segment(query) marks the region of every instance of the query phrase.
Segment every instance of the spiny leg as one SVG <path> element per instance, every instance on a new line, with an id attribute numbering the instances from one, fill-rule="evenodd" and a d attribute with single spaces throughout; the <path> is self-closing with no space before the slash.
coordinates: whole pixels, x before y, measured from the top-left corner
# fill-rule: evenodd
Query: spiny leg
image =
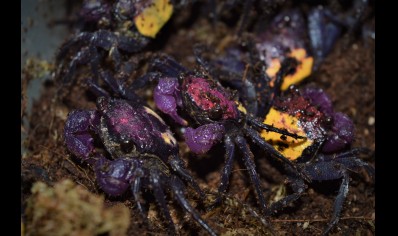
<path id="1" fill-rule="evenodd" d="M 353 148 L 345 152 L 341 153 L 338 154 L 338 158 L 344 158 L 352 156 L 355 156 L 361 153 L 364 154 L 368 154 L 372 152 L 370 149 L 363 147 L 356 147 L 358 148 Z"/>
<path id="2" fill-rule="evenodd" d="M 108 92 L 105 90 L 96 82 L 93 79 L 89 78 L 91 79 L 87 79 L 86 82 L 89 87 L 90 91 L 94 93 L 97 97 L 102 97 L 100 96 L 108 97 L 110 96 Z"/>
<path id="3" fill-rule="evenodd" d="M 137 90 L 145 87 L 153 81 L 155 81 L 162 77 L 163 77 L 161 73 L 157 72 L 149 72 L 144 75 L 135 79 L 132 83 L 129 89 L 133 90 Z"/>
<path id="4" fill-rule="evenodd" d="M 111 59 L 116 71 L 119 71 L 123 62 L 122 59 L 123 59 L 122 52 L 135 53 L 141 51 L 150 41 L 150 39 L 145 37 L 140 36 L 136 38 L 133 35 L 132 37 L 115 34 L 114 32 L 106 30 L 100 30 L 95 33 L 90 42 L 97 47 L 101 48 L 109 53 L 107 54 Z"/>
<path id="5" fill-rule="evenodd" d="M 253 155 L 244 137 L 240 136 L 235 137 L 235 141 L 240 150 L 242 151 L 243 155 L 243 160 L 246 167 L 248 169 L 251 181 L 254 186 L 257 193 L 262 211 L 265 213 L 267 212 L 267 209 L 264 196 L 262 191 L 261 189 L 260 182 L 256 169 L 254 161 L 252 160 L 253 156 Z"/>
<path id="6" fill-rule="evenodd" d="M 210 50 L 207 45 L 203 44 L 195 44 L 193 50 L 195 57 L 197 63 L 208 71 L 212 71 L 213 70 L 213 66 L 204 58 L 203 53 L 205 50 L 206 52 L 210 51 Z"/>
<path id="7" fill-rule="evenodd" d="M 215 25 L 218 20 L 217 5 L 216 0 L 208 0 L 207 3 L 206 8 L 209 13 L 208 13 L 211 20 L 211 22 L 212 26 L 216 26 Z"/>
<path id="8" fill-rule="evenodd" d="M 229 177 L 231 173 L 233 166 L 234 155 L 235 149 L 235 145 L 231 137 L 227 136 L 226 136 L 224 140 L 225 148 L 226 152 L 225 153 L 225 162 L 221 177 L 221 181 L 218 189 L 218 193 L 224 193 L 229 185 Z M 217 205 L 221 202 L 222 196 L 218 195 L 216 199 L 212 205 L 209 207 L 211 208 Z"/>
<path id="9" fill-rule="evenodd" d="M 119 71 L 121 67 L 122 60 L 122 56 L 116 45 L 114 46 L 112 46 L 108 54 L 110 58 L 111 58 L 115 68 L 115 71 Z"/>
<path id="10" fill-rule="evenodd" d="M 247 120 L 252 124 L 259 128 L 265 129 L 265 130 L 273 132 L 280 133 L 280 134 L 292 137 L 296 139 L 304 139 L 305 137 L 297 135 L 298 134 L 291 133 L 286 130 L 283 130 L 267 124 L 265 124 L 261 122 L 256 118 L 251 116 L 247 116 Z"/>
<path id="11" fill-rule="evenodd" d="M 281 91 L 281 86 L 283 82 L 284 77 L 288 75 L 291 71 L 292 70 L 297 68 L 298 63 L 296 59 L 291 57 L 288 57 L 282 61 L 281 66 L 278 72 L 277 73 L 275 83 L 273 90 L 273 95 L 272 99 L 280 95 Z"/>
<path id="12" fill-rule="evenodd" d="M 152 171 L 150 174 L 150 182 L 152 186 L 155 198 L 165 218 L 168 223 L 168 228 L 169 232 L 173 235 L 176 235 L 176 231 L 169 211 L 165 200 L 165 196 L 161 185 L 161 180 L 159 175 L 156 171 Z"/>
<path id="13" fill-rule="evenodd" d="M 113 75 L 111 75 L 110 71 L 106 70 L 100 72 L 100 77 L 112 90 L 114 92 L 122 95 L 122 91 L 123 91 L 122 87 L 117 79 L 114 78 Z"/>
<path id="14" fill-rule="evenodd" d="M 347 169 L 354 170 L 363 167 L 373 179 L 375 175 L 375 171 L 373 167 L 367 163 L 356 157 L 361 153 L 366 154 L 370 154 L 372 151 L 370 149 L 364 148 L 354 148 L 346 152 L 340 153 L 335 156 L 331 156 L 336 162 L 340 163 L 346 167 Z"/>
<path id="15" fill-rule="evenodd" d="M 145 87 L 153 81 L 157 81 L 162 78 L 173 77 L 171 78 L 176 78 L 181 74 L 188 71 L 172 58 L 166 55 L 161 54 L 151 59 L 149 68 L 147 73 L 135 79 L 130 86 L 128 90 L 137 90 Z"/>
<path id="16" fill-rule="evenodd" d="M 375 171 L 373 167 L 367 163 L 362 161 L 362 160 L 355 158 L 353 158 L 353 162 L 355 163 L 356 167 L 364 167 L 367 172 L 370 176 L 370 177 L 374 178 L 375 176 Z"/>
<path id="17" fill-rule="evenodd" d="M 289 57 L 283 60 L 280 68 L 276 75 L 276 78 L 274 82 L 274 86 L 272 87 L 271 92 L 268 98 L 267 103 L 267 104 L 264 110 L 264 114 L 268 114 L 273 104 L 274 99 L 280 95 L 281 91 L 281 87 L 284 80 L 283 80 L 285 76 L 287 76 L 292 69 L 296 68 L 298 63 L 296 59 L 294 58 Z"/>
<path id="18" fill-rule="evenodd" d="M 134 101 L 135 100 L 139 100 L 143 101 L 142 99 L 137 96 L 133 90 L 126 89 L 124 84 L 119 80 L 114 77 L 110 72 L 106 70 L 107 71 L 101 71 L 100 74 L 100 78 L 111 88 L 113 92 L 119 95 L 128 100 Z"/>
<path id="19" fill-rule="evenodd" d="M 299 176 L 305 180 L 309 182 L 311 182 L 311 180 L 306 174 L 299 170 L 297 168 L 292 162 L 281 154 L 270 144 L 265 141 L 256 131 L 251 128 L 245 126 L 244 130 L 247 135 L 258 145 L 264 150 L 271 154 L 271 156 L 273 156 L 277 158 L 288 165 L 288 166 L 294 170 L 295 174 Z"/>
<path id="20" fill-rule="evenodd" d="M 240 88 L 245 85 L 246 79 L 241 75 L 244 74 L 245 64 L 240 58 L 240 52 L 231 51 L 227 51 L 224 56 L 218 57 L 218 59 L 212 59 L 211 55 L 214 49 L 202 44 L 196 44 L 195 47 L 195 56 L 197 63 L 207 71 L 213 78 L 217 78 L 217 80 L 224 82 L 230 85 L 235 88 Z M 211 54 L 209 56 L 205 54 Z"/>
<path id="21" fill-rule="evenodd" d="M 119 71 L 123 63 L 122 58 L 123 60 L 122 52 L 132 53 L 136 53 L 140 51 L 149 43 L 149 39 L 145 38 L 145 40 L 135 40 L 129 37 L 123 36 L 116 36 L 114 40 L 113 39 L 113 44 L 111 48 L 109 50 L 109 54 L 108 54 L 112 60 L 113 63 L 116 71 Z"/>
<path id="22" fill-rule="evenodd" d="M 100 53 L 99 48 L 104 50 L 104 51 L 108 52 L 108 56 L 110 56 L 114 64 L 117 72 L 119 69 L 122 61 L 122 57 L 119 50 L 119 46 L 120 36 L 115 35 L 113 32 L 105 30 L 100 30 L 93 33 L 87 32 L 83 32 L 71 40 L 66 43 L 61 49 L 57 57 L 57 61 L 61 61 L 67 54 L 70 49 L 74 46 L 78 46 L 83 44 L 87 45 L 85 48 L 79 47 L 79 51 L 70 62 L 68 71 L 64 77 L 64 83 L 68 83 L 72 75 L 76 69 L 76 66 L 82 64 L 89 63 L 91 67 L 92 72 L 95 78 L 99 77 L 98 76 L 98 70 L 100 62 Z"/>
<path id="23" fill-rule="evenodd" d="M 177 172 L 183 179 L 191 184 L 191 185 L 200 196 L 203 200 L 205 198 L 205 194 L 204 193 L 200 188 L 198 184 L 194 179 L 190 173 L 185 169 L 182 160 L 177 156 L 173 156 L 170 161 L 170 164 L 173 170 Z"/>
<path id="24" fill-rule="evenodd" d="M 271 79 L 267 76 L 266 71 L 267 66 L 264 61 L 260 59 L 258 51 L 256 45 L 255 40 L 252 36 L 248 35 L 243 36 L 249 55 L 249 59 L 250 63 L 246 64 L 246 68 L 244 73 L 241 79 L 243 83 L 243 91 L 247 91 L 243 95 L 245 98 L 245 107 L 249 113 L 257 115 L 264 117 L 265 104 L 268 99 L 269 82 Z M 251 75 L 248 77 L 249 67 L 250 69 Z"/>
<path id="25" fill-rule="evenodd" d="M 186 199 L 184 193 L 184 186 L 181 181 L 181 180 L 176 177 L 177 176 L 172 176 L 170 184 L 173 190 L 175 196 L 180 205 L 184 208 L 185 211 L 189 212 L 192 216 L 209 234 L 213 236 L 217 235 L 211 228 L 200 216 L 192 207 Z"/>
<path id="26" fill-rule="evenodd" d="M 250 13 L 251 9 L 253 6 L 253 0 L 246 0 L 243 7 L 243 14 L 242 14 L 238 23 L 237 31 L 237 35 L 240 36 L 242 33 L 244 29 L 248 23 L 248 17 Z"/>
<path id="27" fill-rule="evenodd" d="M 56 56 L 56 61 L 58 62 L 62 60 L 66 56 L 69 51 L 73 46 L 89 42 L 93 34 L 88 32 L 82 32 L 77 36 L 67 41 L 66 43 L 62 45 L 57 55 Z"/>
<path id="28" fill-rule="evenodd" d="M 302 179 L 297 177 L 298 176 L 293 177 L 291 176 L 290 175 L 289 180 L 291 182 L 290 186 L 291 186 L 294 192 L 294 193 L 283 198 L 278 201 L 271 204 L 268 210 L 267 215 L 270 215 L 275 213 L 279 210 L 285 207 L 292 202 L 296 201 L 306 189 L 307 187 L 303 180 Z"/>
<path id="29" fill-rule="evenodd" d="M 104 71 L 106 72 L 101 71 L 100 74 L 100 78 L 110 87 L 113 92 L 127 100 L 132 101 L 140 101 L 144 104 L 145 104 L 144 100 L 140 97 L 137 96 L 134 92 L 135 91 L 126 90 L 122 84 L 111 75 L 109 71 Z M 99 97 L 102 96 L 109 97 L 110 95 L 109 93 L 98 84 L 98 81 L 91 79 L 87 79 L 86 82 L 89 86 L 90 90 L 96 95 Z"/>
<path id="30" fill-rule="evenodd" d="M 90 63 L 91 69 L 94 75 L 97 76 L 98 67 L 99 63 L 99 53 L 97 49 L 95 44 L 91 45 L 97 37 L 97 33 L 86 32 L 82 32 L 77 36 L 65 43 L 61 48 L 59 52 L 56 57 L 57 62 L 63 61 L 72 47 L 78 46 L 78 50 L 80 50 L 73 58 L 70 62 L 68 70 L 66 74 L 63 79 L 63 83 L 69 83 L 72 76 L 76 69 L 76 66 L 81 64 Z M 87 45 L 83 49 L 83 45 Z M 63 68 L 62 64 L 60 67 Z"/>
<path id="31" fill-rule="evenodd" d="M 153 72 L 157 71 L 163 74 L 163 76 L 177 78 L 181 73 L 185 73 L 189 71 L 186 69 L 173 59 L 172 57 L 163 54 L 158 57 L 154 58 L 151 63 L 152 65 L 149 71 Z"/>
<path id="32" fill-rule="evenodd" d="M 343 206 L 344 201 L 348 193 L 349 187 L 349 176 L 347 172 L 343 172 L 343 178 L 342 182 L 340 186 L 339 192 L 336 198 L 334 205 L 334 210 L 333 214 L 332 219 L 324 231 L 322 235 L 327 235 L 334 225 L 336 225 L 340 217 L 340 216 Z"/>
<path id="33" fill-rule="evenodd" d="M 147 222 L 147 214 L 143 206 L 142 207 L 140 191 L 141 185 L 141 177 L 136 177 L 133 182 L 132 185 L 132 191 L 134 198 L 136 204 L 139 212 L 142 216 L 145 222 Z"/>
<path id="34" fill-rule="evenodd" d="M 122 51 L 124 51 L 130 53 L 136 53 L 141 51 L 151 42 L 151 38 L 145 37 L 138 33 L 132 36 L 119 36 L 117 42 L 117 48 Z"/>
<path id="35" fill-rule="evenodd" d="M 120 70 L 121 77 L 124 79 L 123 83 L 126 83 L 130 79 L 131 75 L 138 71 L 143 67 L 148 66 L 150 59 L 153 55 L 145 54 L 136 54 L 138 55 L 134 55 L 134 57 L 130 57 L 122 62 Z M 153 73 L 148 70 L 147 69 L 143 76 L 142 75 L 137 77 L 137 76 L 132 80 L 128 88 L 129 90 L 133 90 L 135 91 L 144 87 L 154 80 L 158 77 L 154 75 L 147 75 Z M 159 73 L 155 73 L 153 74 L 157 74 Z"/>
<path id="36" fill-rule="evenodd" d="M 75 72 L 78 65 L 85 64 L 89 63 L 92 71 L 94 75 L 94 77 L 97 77 L 97 70 L 96 66 L 98 66 L 99 57 L 99 53 L 96 48 L 92 46 L 89 46 L 84 48 L 79 52 L 77 53 L 69 63 L 66 73 L 63 78 L 63 83 L 67 84 L 68 83 L 70 82 L 72 77 Z"/>

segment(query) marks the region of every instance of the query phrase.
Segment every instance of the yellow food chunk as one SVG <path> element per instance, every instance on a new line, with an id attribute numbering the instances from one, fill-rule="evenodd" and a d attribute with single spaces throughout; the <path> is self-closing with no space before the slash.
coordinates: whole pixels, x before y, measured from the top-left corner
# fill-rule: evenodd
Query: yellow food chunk
<path id="1" fill-rule="evenodd" d="M 138 15 L 134 18 L 134 22 L 139 32 L 143 35 L 149 37 L 155 38 L 156 35 L 167 21 L 169 20 L 172 14 L 173 10 L 173 6 L 169 0 L 154 0 L 153 3 L 146 8 Z"/>
<path id="2" fill-rule="evenodd" d="M 261 136 L 262 138 L 274 146 L 277 151 L 278 151 L 288 159 L 292 161 L 298 159 L 302 154 L 305 149 L 313 144 L 313 140 L 309 139 L 304 131 L 300 126 L 300 122 L 297 118 L 285 113 L 278 111 L 273 108 L 271 108 L 265 119 L 263 123 L 265 124 L 272 125 L 277 128 L 281 129 L 285 129 L 289 132 L 295 134 L 308 138 L 305 139 L 296 139 L 291 137 L 285 136 L 287 138 L 281 139 L 282 134 L 274 132 L 270 132 L 262 129 Z"/>
<path id="3" fill-rule="evenodd" d="M 312 73 L 313 61 L 313 57 L 307 56 L 306 50 L 302 48 L 298 48 L 293 50 L 288 56 L 295 58 L 299 63 L 294 74 L 288 75 L 284 77 L 281 87 L 282 91 L 286 90 L 289 86 L 298 83 L 307 77 Z M 281 66 L 281 63 L 279 59 L 273 59 L 266 72 L 269 77 L 273 79 L 270 85 L 273 86 L 273 83 L 276 78 L 275 77 Z"/>

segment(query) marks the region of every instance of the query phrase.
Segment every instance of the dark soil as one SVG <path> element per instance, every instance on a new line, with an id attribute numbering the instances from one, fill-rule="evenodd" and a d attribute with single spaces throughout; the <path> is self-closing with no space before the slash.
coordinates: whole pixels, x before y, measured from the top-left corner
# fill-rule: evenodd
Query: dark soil
<path id="1" fill-rule="evenodd" d="M 37 181 L 42 181 L 50 185 L 63 179 L 70 179 L 96 194 L 103 194 L 96 184 L 93 173 L 89 167 L 80 163 L 67 151 L 63 142 L 63 127 L 69 112 L 75 109 L 92 109 L 96 106 L 94 97 L 80 81 L 59 93 L 59 84 L 51 80 L 45 82 L 42 95 L 39 100 L 35 101 L 27 123 L 22 126 L 27 135 L 25 146 L 28 151 L 22 157 L 21 205 L 25 206 L 32 184 Z M 344 37 L 339 40 L 331 53 L 324 61 L 319 70 L 311 75 L 301 86 L 315 86 L 325 89 L 332 99 L 335 110 L 346 113 L 353 119 L 356 129 L 356 139 L 353 147 L 366 147 L 375 151 L 375 82 L 374 41 L 371 39 Z M 249 235 L 270 234 L 269 226 L 262 224 L 261 219 L 252 214 L 260 211 L 247 172 L 243 167 L 243 163 L 237 161 L 231 176 L 230 187 L 221 206 L 209 211 L 200 205 L 197 195 L 190 191 L 187 196 L 190 201 L 200 212 L 203 217 L 216 231 L 226 235 Z M 298 201 L 268 219 L 276 235 L 320 235 L 332 215 L 335 196 L 339 188 L 340 180 L 310 184 L 308 189 Z M 189 15 L 189 10 L 179 13 L 165 28 L 165 33 L 155 41 L 160 43 L 153 49 L 170 54 L 187 66 L 192 66 L 194 62 L 192 47 L 195 42 L 202 42 L 212 43 L 234 33 L 235 28 L 219 23 L 217 30 L 212 29 L 208 19 L 199 15 L 193 17 Z M 365 171 L 351 174 L 350 188 L 339 223 L 332 231 L 330 235 L 375 235 L 375 194 L 373 181 Z M 180 151 L 189 168 L 200 184 L 209 194 L 209 200 L 213 197 L 220 180 L 220 172 L 223 166 L 223 152 L 221 144 L 206 155 L 199 157 L 190 154 L 184 143 L 180 141 Z M 131 209 L 131 223 L 128 235 L 162 235 L 167 233 L 162 216 L 158 213 L 158 209 L 150 194 L 143 194 L 149 203 L 149 226 L 141 218 L 130 195 L 126 195 L 115 198 L 107 197 L 105 202 L 110 205 L 121 202 Z M 262 181 L 264 193 L 269 202 L 282 194 L 291 193 L 290 188 L 284 184 L 285 178 L 283 170 L 278 164 L 261 157 L 261 152 L 255 152 L 257 169 Z M 205 235 L 206 233 L 174 202 L 170 196 L 169 206 L 178 231 L 183 235 Z M 363 156 L 363 160 L 374 165 L 375 155 Z M 365 23 L 374 25 L 374 17 Z M 171 126 L 176 125 L 166 118 Z M 31 77 L 25 72 L 25 79 Z"/>

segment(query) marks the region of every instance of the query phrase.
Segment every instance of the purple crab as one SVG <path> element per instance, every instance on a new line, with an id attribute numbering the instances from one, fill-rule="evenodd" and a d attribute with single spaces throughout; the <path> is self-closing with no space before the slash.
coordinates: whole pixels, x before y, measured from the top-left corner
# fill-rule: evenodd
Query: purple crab
<path id="1" fill-rule="evenodd" d="M 243 161 L 249 173 L 251 181 L 257 193 L 261 208 L 265 213 L 267 208 L 254 162 L 254 156 L 250 149 L 246 139 L 247 137 L 272 156 L 295 168 L 292 163 L 277 151 L 259 135 L 259 130 L 263 129 L 277 133 L 282 136 L 291 136 L 297 139 L 301 137 L 281 129 L 277 129 L 270 125 L 264 124 L 252 115 L 246 112 L 245 108 L 239 102 L 232 90 L 225 88 L 218 82 L 216 77 L 211 77 L 203 71 L 194 72 L 185 68 L 168 55 L 161 55 L 154 58 L 150 72 L 140 79 L 147 80 L 157 80 L 158 83 L 154 90 L 154 101 L 159 110 L 168 115 L 176 122 L 186 127 L 184 136 L 186 143 L 193 153 L 200 154 L 206 153 L 217 143 L 223 141 L 225 145 L 225 164 L 221 176 L 221 182 L 218 189 L 218 193 L 223 193 L 227 189 L 235 155 L 236 148 L 241 151 Z M 296 169 L 297 175 L 301 176 L 300 172 Z M 219 203 L 219 196 L 214 203 Z"/>
<path id="2" fill-rule="evenodd" d="M 124 55 L 143 51 L 172 15 L 173 9 L 173 5 L 170 0 L 151 0 L 143 1 L 121 0 L 112 1 L 102 0 L 84 0 L 79 15 L 80 17 L 79 22 L 82 27 L 76 35 L 75 35 L 61 47 L 56 57 L 60 75 L 65 83 L 70 82 L 78 66 L 88 64 L 94 76 L 98 77 L 98 73 L 100 66 L 108 56 L 112 62 L 116 72 L 119 71 L 124 62 L 123 59 Z M 153 17 L 154 12 L 160 16 Z"/>
<path id="3" fill-rule="evenodd" d="M 332 11 L 327 3 L 323 6 L 311 7 L 305 15 L 301 8 L 288 8 L 278 11 L 275 15 L 269 14 L 264 16 L 263 22 L 257 22 L 257 26 L 253 32 L 243 34 L 238 37 L 228 37 L 217 45 L 196 45 L 195 52 L 198 62 L 212 74 L 218 74 L 218 79 L 224 84 L 239 91 L 241 101 L 249 112 L 263 118 L 272 103 L 273 97 L 277 97 L 281 92 L 286 90 L 292 85 L 298 84 L 316 71 L 322 62 L 332 50 L 334 45 L 346 29 L 352 33 L 358 29 L 369 11 L 369 1 L 354 0 L 349 10 L 343 14 L 336 14 Z M 247 13 L 249 8 L 256 6 L 256 10 L 271 11 L 265 1 L 247 1 L 243 11 Z M 283 78 L 279 79 L 277 75 L 279 70 L 285 67 L 283 63 L 289 62 L 293 64 Z"/>
<path id="4" fill-rule="evenodd" d="M 75 156 L 92 166 L 95 172 L 97 182 L 103 191 L 110 195 L 120 195 L 128 190 L 132 191 L 137 207 L 141 215 L 146 219 L 146 211 L 141 203 L 140 188 L 151 189 L 167 222 L 170 233 L 176 234 L 175 228 L 166 203 L 164 191 L 171 191 L 177 201 L 184 210 L 190 213 L 197 223 L 211 235 L 217 235 L 214 231 L 200 216 L 187 200 L 184 193 L 185 189 L 182 179 L 189 183 L 203 198 L 204 194 L 190 173 L 185 169 L 183 160 L 179 156 L 179 150 L 177 142 L 172 133 L 161 117 L 148 107 L 137 101 L 111 97 L 98 87 L 91 87 L 99 96 L 96 103 L 97 109 L 93 110 L 75 110 L 70 113 L 65 124 L 64 133 L 66 147 Z M 105 82 L 116 82 L 108 80 Z"/>
<path id="5" fill-rule="evenodd" d="M 283 140 L 270 134 L 265 131 L 262 132 L 262 137 L 273 145 L 279 151 L 290 160 L 294 163 L 296 167 L 303 170 L 312 182 L 342 179 L 341 185 L 334 204 L 334 211 L 331 220 L 322 234 L 326 235 L 337 223 L 341 213 L 344 201 L 348 193 L 349 185 L 349 173 L 364 168 L 370 176 L 374 177 L 374 168 L 359 158 L 359 154 L 368 154 L 372 152 L 365 148 L 350 148 L 354 138 L 354 124 L 348 116 L 340 112 L 335 112 L 329 97 L 322 89 L 308 88 L 301 90 L 291 88 L 286 96 L 281 96 L 275 99 L 274 104 L 269 113 L 264 121 L 266 123 L 272 123 L 279 128 L 285 128 L 291 132 L 307 137 L 297 143 L 295 140 Z M 271 205 L 267 214 L 272 214 L 296 200 L 303 194 L 307 187 L 304 179 L 292 172 L 290 166 L 286 166 L 288 172 L 287 176 L 294 193 L 285 197 Z"/>

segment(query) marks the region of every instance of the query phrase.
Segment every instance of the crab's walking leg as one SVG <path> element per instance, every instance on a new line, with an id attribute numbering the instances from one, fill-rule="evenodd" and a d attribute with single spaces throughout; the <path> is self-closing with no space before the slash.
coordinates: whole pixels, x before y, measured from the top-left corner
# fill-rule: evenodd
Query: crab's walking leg
<path id="1" fill-rule="evenodd" d="M 268 210 L 267 215 L 270 215 L 275 213 L 280 209 L 284 208 L 285 207 L 292 202 L 296 201 L 306 189 L 307 187 L 303 180 L 300 178 L 296 176 L 292 177 L 289 177 L 290 184 L 294 192 L 294 193 L 285 197 L 274 203 L 270 206 Z"/>
<path id="2" fill-rule="evenodd" d="M 256 131 L 248 127 L 245 127 L 245 131 L 248 136 L 258 145 L 264 150 L 268 152 L 273 156 L 277 158 L 290 166 L 294 171 L 299 176 L 309 182 L 311 182 L 311 180 L 306 174 L 301 171 L 297 170 L 297 169 L 292 162 L 277 151 L 272 145 L 268 143 L 263 139 L 261 137 Z"/>
<path id="3" fill-rule="evenodd" d="M 243 13 L 240 18 L 238 23 L 237 32 L 236 34 L 239 36 L 241 36 L 241 35 L 248 23 L 249 14 L 251 10 L 250 9 L 253 5 L 253 0 L 246 0 L 244 3 L 243 9 Z"/>
<path id="4" fill-rule="evenodd" d="M 56 57 L 56 61 L 60 61 L 66 56 L 68 52 L 74 45 L 90 41 L 90 39 L 92 35 L 91 33 L 83 32 L 77 36 L 69 40 L 63 45 L 59 51 L 59 52 Z"/>
<path id="5" fill-rule="evenodd" d="M 101 71 L 100 74 L 100 78 L 111 88 L 113 92 L 119 95 L 128 100 L 132 101 L 136 101 L 136 100 L 144 102 L 144 100 L 135 94 L 134 90 L 128 89 L 126 89 L 125 85 L 119 80 L 114 77 L 110 72 L 111 71 L 105 70 L 107 71 Z"/>
<path id="6" fill-rule="evenodd" d="M 247 119 L 248 121 L 257 127 L 260 128 L 264 129 L 268 131 L 279 133 L 283 135 L 289 136 L 294 138 L 297 139 L 304 139 L 305 137 L 300 136 L 296 134 L 288 132 L 287 130 L 283 130 L 261 122 L 256 118 L 254 117 L 248 116 Z"/>
<path id="7" fill-rule="evenodd" d="M 242 151 L 243 155 L 243 160 L 247 169 L 248 169 L 251 181 L 254 186 L 258 196 L 261 208 L 262 208 L 263 213 L 266 213 L 267 208 L 264 197 L 263 192 L 261 189 L 260 182 L 258 175 L 255 169 L 256 169 L 255 164 L 252 159 L 253 155 L 249 148 L 249 147 L 244 137 L 240 136 L 235 137 L 235 141 L 240 150 Z"/>
<path id="8" fill-rule="evenodd" d="M 152 186 L 154 193 L 155 198 L 159 205 L 160 209 L 162 212 L 165 218 L 168 223 L 168 228 L 169 232 L 173 235 L 176 235 L 176 231 L 169 211 L 165 200 L 165 196 L 163 190 L 161 186 L 161 181 L 162 181 L 157 171 L 151 171 L 150 176 L 150 182 Z"/>
<path id="9" fill-rule="evenodd" d="M 360 153 L 366 154 L 370 154 L 371 152 L 372 151 L 366 148 L 355 148 L 351 150 L 343 153 L 341 153 L 334 157 L 336 161 L 337 162 L 342 164 L 350 169 L 356 169 L 360 167 L 366 168 L 365 169 L 370 176 L 370 177 L 374 178 L 375 174 L 375 171 L 373 167 L 367 163 L 355 157 L 356 156 Z"/>
<path id="10" fill-rule="evenodd" d="M 169 162 L 173 170 L 177 172 L 183 179 L 191 184 L 191 185 L 200 196 L 203 200 L 205 198 L 205 194 L 204 193 L 200 188 L 198 184 L 188 172 L 184 167 L 182 160 L 177 156 L 172 156 L 170 162 Z"/>
<path id="11" fill-rule="evenodd" d="M 98 76 L 99 54 L 96 48 L 92 46 L 87 46 L 89 47 L 84 48 L 79 52 L 73 58 L 69 63 L 67 71 L 63 79 L 63 83 L 67 84 L 71 81 L 72 77 L 76 70 L 76 66 L 84 64 L 89 63 L 94 77 L 98 77 Z"/>
<path id="12" fill-rule="evenodd" d="M 151 71 L 155 71 L 160 72 L 166 77 L 172 77 L 176 78 L 182 73 L 187 73 L 188 71 L 176 61 L 172 58 L 169 56 L 163 54 L 158 57 L 154 58 L 152 62 L 152 67 L 148 70 Z"/>
<path id="13" fill-rule="evenodd" d="M 145 222 L 147 222 L 147 216 L 146 212 L 143 207 L 141 203 L 141 197 L 140 193 L 141 183 L 141 177 L 136 177 L 133 182 L 132 185 L 132 192 L 137 206 L 138 210 L 142 216 Z"/>
<path id="14" fill-rule="evenodd" d="M 226 136 L 224 140 L 225 148 L 226 152 L 225 153 L 225 164 L 222 173 L 221 177 L 221 181 L 218 189 L 218 193 L 224 193 L 229 185 L 229 177 L 231 173 L 233 166 L 234 155 L 235 149 L 235 145 L 231 138 L 232 137 Z M 214 206 L 220 203 L 221 201 L 221 196 L 219 195 L 216 199 L 212 206 Z"/>
<path id="15" fill-rule="evenodd" d="M 269 111 L 273 105 L 275 98 L 279 97 L 279 96 L 281 92 L 281 87 L 284 81 L 285 76 L 293 69 L 297 67 L 297 60 L 293 58 L 289 57 L 282 61 L 281 67 L 277 73 L 276 78 L 274 82 L 274 86 L 272 87 L 271 92 L 268 98 L 266 105 L 264 109 L 264 113 L 265 115 L 269 113 Z"/>
<path id="16" fill-rule="evenodd" d="M 340 214 L 342 210 L 344 201 L 348 193 L 349 187 L 349 176 L 346 170 L 343 174 L 343 178 L 342 182 L 340 186 L 339 192 L 336 198 L 334 205 L 334 210 L 333 214 L 332 219 L 326 228 L 323 233 L 323 235 L 327 235 L 331 229 L 338 221 L 340 217 Z"/>
<path id="17" fill-rule="evenodd" d="M 86 82 L 89 87 L 90 90 L 98 97 L 108 97 L 110 96 L 108 92 L 99 85 L 92 79 L 87 79 Z"/>
<path id="18" fill-rule="evenodd" d="M 195 220 L 207 231 L 210 235 L 215 236 L 217 235 L 213 230 L 200 216 L 192 207 L 189 203 L 184 196 L 184 187 L 181 181 L 181 180 L 174 176 L 171 179 L 171 186 L 175 195 L 176 198 L 179 203 L 186 211 L 190 213 Z"/>

